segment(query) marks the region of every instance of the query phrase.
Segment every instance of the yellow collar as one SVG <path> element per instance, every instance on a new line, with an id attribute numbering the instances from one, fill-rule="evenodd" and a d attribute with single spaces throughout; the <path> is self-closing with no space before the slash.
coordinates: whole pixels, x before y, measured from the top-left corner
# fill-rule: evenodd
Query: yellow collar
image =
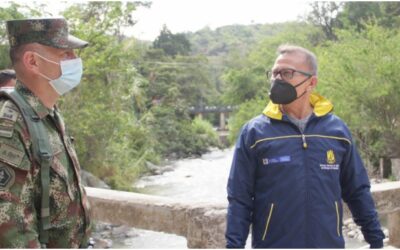
<path id="1" fill-rule="evenodd" d="M 312 93 L 310 96 L 310 102 L 314 109 L 313 111 L 316 116 L 323 116 L 332 111 L 333 110 L 333 106 L 331 102 L 322 96 L 316 93 Z M 274 119 L 281 120 L 283 116 L 278 104 L 275 104 L 270 101 L 266 107 L 263 112 L 263 114 L 269 117 Z"/>

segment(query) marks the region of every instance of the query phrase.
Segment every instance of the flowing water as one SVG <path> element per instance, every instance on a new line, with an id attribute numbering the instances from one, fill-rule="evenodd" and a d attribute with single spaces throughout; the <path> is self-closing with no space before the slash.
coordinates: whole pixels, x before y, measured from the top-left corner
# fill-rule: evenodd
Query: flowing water
<path id="1" fill-rule="evenodd" d="M 142 177 L 134 186 L 138 192 L 173 198 L 178 201 L 190 201 L 227 203 L 226 194 L 226 185 L 234 149 L 216 150 L 206 154 L 199 158 L 184 159 L 172 162 L 166 167 L 172 171 L 167 171 L 160 175 Z M 179 236 L 136 229 L 132 229 L 134 237 L 128 237 L 117 243 L 114 240 L 113 247 L 122 248 L 186 248 L 186 239 Z M 354 239 L 346 239 L 346 247 L 353 248 L 365 246 L 366 242 L 360 242 Z M 250 246 L 248 241 L 247 247 Z"/>
<path id="2" fill-rule="evenodd" d="M 171 164 L 174 171 L 165 172 L 161 175 L 144 177 L 136 183 L 135 188 L 142 193 L 165 196 L 184 201 L 209 202 L 226 202 L 226 185 L 228 176 L 233 153 L 232 149 L 216 150 L 206 154 L 199 158 L 185 159 L 177 161 Z"/>

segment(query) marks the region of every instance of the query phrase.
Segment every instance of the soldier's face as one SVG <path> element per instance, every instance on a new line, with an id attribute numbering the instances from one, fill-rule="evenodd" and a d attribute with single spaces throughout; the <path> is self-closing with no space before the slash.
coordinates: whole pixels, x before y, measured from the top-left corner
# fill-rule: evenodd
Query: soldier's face
<path id="1" fill-rule="evenodd" d="M 41 48 L 36 53 L 40 55 L 37 55 L 39 67 L 41 72 L 51 79 L 55 79 L 61 76 L 61 72 L 60 63 L 61 61 L 73 59 L 77 57 L 75 53 L 72 49 L 59 49 L 41 45 Z"/>

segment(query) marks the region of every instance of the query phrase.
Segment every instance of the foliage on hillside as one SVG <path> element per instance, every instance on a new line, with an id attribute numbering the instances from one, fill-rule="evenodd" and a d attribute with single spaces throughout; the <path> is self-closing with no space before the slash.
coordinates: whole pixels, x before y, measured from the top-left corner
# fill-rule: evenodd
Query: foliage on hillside
<path id="1" fill-rule="evenodd" d="M 210 147 L 219 146 L 214 129 L 204 121 L 192 121 L 187 109 L 199 101 L 207 102 L 214 95 L 213 86 L 205 72 L 208 67 L 206 58 L 199 56 L 186 56 L 187 53 L 167 54 L 162 50 L 155 49 L 134 39 L 127 39 L 121 34 L 124 27 L 134 25 L 132 16 L 139 2 L 89 2 L 84 4 L 74 4 L 63 13 L 70 24 L 70 29 L 74 35 L 88 41 L 91 45 L 77 52 L 84 62 L 84 75 L 79 87 L 61 99 L 59 105 L 64 115 L 70 133 L 74 136 L 79 157 L 82 166 L 104 180 L 114 188 L 127 190 L 131 188 L 132 182 L 146 170 L 146 162 L 160 163 L 163 158 L 173 154 L 179 157 L 203 154 Z M 19 12 L 20 7 L 12 4 L 9 8 L 0 8 L 0 15 L 8 19 L 34 16 L 28 13 L 24 15 Z M 3 50 L 8 49 L 3 28 L 1 44 Z M 0 62 L 7 62 L 1 66 L 9 66 L 8 55 L 3 53 Z M 157 45 L 163 47 L 163 43 L 170 43 L 169 39 L 159 40 Z"/>
<path id="2" fill-rule="evenodd" d="M 399 64 L 400 60 L 398 23 L 399 24 L 400 2 L 312 2 L 312 10 L 303 21 L 274 24 L 232 25 L 215 29 L 205 28 L 196 32 L 173 34 L 165 25 L 154 43 L 143 42 L 131 37 L 125 37 L 122 32 L 125 27 L 135 25 L 135 8 L 149 6 L 143 2 L 88 2 L 81 4 L 74 4 L 63 13 L 70 23 L 72 33 L 90 42 L 89 47 L 78 52 L 84 63 L 84 75 L 81 85 L 63 98 L 60 103 L 70 131 L 76 139 L 77 150 L 83 167 L 103 179 L 114 188 L 129 190 L 132 182 L 146 170 L 146 162 L 160 163 L 165 156 L 183 157 L 202 154 L 210 147 L 219 146 L 216 133 L 208 121 L 193 119 L 188 107 L 212 105 L 237 105 L 236 112 L 229 117 L 229 141 L 233 143 L 244 123 L 261 113 L 268 101 L 269 84 L 264 72 L 271 68 L 276 57 L 276 49 L 281 44 L 290 43 L 306 47 L 315 52 L 319 60 L 319 85 L 317 90 L 333 101 L 336 113 L 348 123 L 365 158 L 376 164 L 378 157 L 398 157 L 400 153 L 399 114 Z M 5 8 L 0 8 L 1 20 L 42 15 L 39 8 L 31 8 L 13 3 Z M 5 34 L 4 23 L 0 23 L 0 68 L 10 67 L 7 51 L 8 46 Z"/>
<path id="3" fill-rule="evenodd" d="M 263 78 L 263 67 L 271 67 L 276 56 L 275 52 L 279 44 L 288 43 L 299 45 L 308 48 L 316 53 L 319 60 L 319 84 L 317 90 L 332 100 L 335 106 L 335 113 L 344 119 L 349 125 L 365 159 L 377 166 L 379 158 L 399 157 L 400 151 L 399 144 L 400 140 L 399 127 L 399 75 L 399 46 L 400 38 L 398 29 L 393 24 L 399 22 L 400 2 L 345 2 L 337 9 L 332 2 L 314 2 L 314 9 L 309 15 L 309 23 L 290 31 L 285 31 L 272 37 L 268 37 L 252 48 L 239 67 L 226 70 L 223 76 L 226 82 L 227 90 L 224 95 L 224 100 L 240 105 L 237 113 L 231 118 L 232 128 L 230 138 L 236 138 L 238 131 L 238 124 L 243 124 L 249 120 L 248 114 L 253 114 L 256 107 L 265 105 L 260 99 L 268 101 L 267 94 L 268 88 L 267 79 Z"/>

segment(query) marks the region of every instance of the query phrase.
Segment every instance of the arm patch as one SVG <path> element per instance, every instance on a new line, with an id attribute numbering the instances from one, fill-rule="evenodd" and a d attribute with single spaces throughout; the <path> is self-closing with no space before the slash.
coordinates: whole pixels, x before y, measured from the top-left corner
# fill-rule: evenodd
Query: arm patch
<path id="1" fill-rule="evenodd" d="M 12 102 L 8 100 L 8 101 L 4 102 L 0 109 L 0 137 L 2 137 L 11 138 L 13 135 L 14 127 L 17 120 L 20 114 L 19 115 L 19 111 L 17 108 Z"/>
<path id="2" fill-rule="evenodd" d="M 15 180 L 15 174 L 14 170 L 6 165 L 0 164 L 0 191 L 2 191 L 6 190 L 14 184 Z"/>
<path id="3" fill-rule="evenodd" d="M 0 143 L 0 161 L 7 163 L 12 166 L 20 168 L 20 166 L 24 157 L 25 154 L 17 149 L 9 145 L 2 143 Z"/>

